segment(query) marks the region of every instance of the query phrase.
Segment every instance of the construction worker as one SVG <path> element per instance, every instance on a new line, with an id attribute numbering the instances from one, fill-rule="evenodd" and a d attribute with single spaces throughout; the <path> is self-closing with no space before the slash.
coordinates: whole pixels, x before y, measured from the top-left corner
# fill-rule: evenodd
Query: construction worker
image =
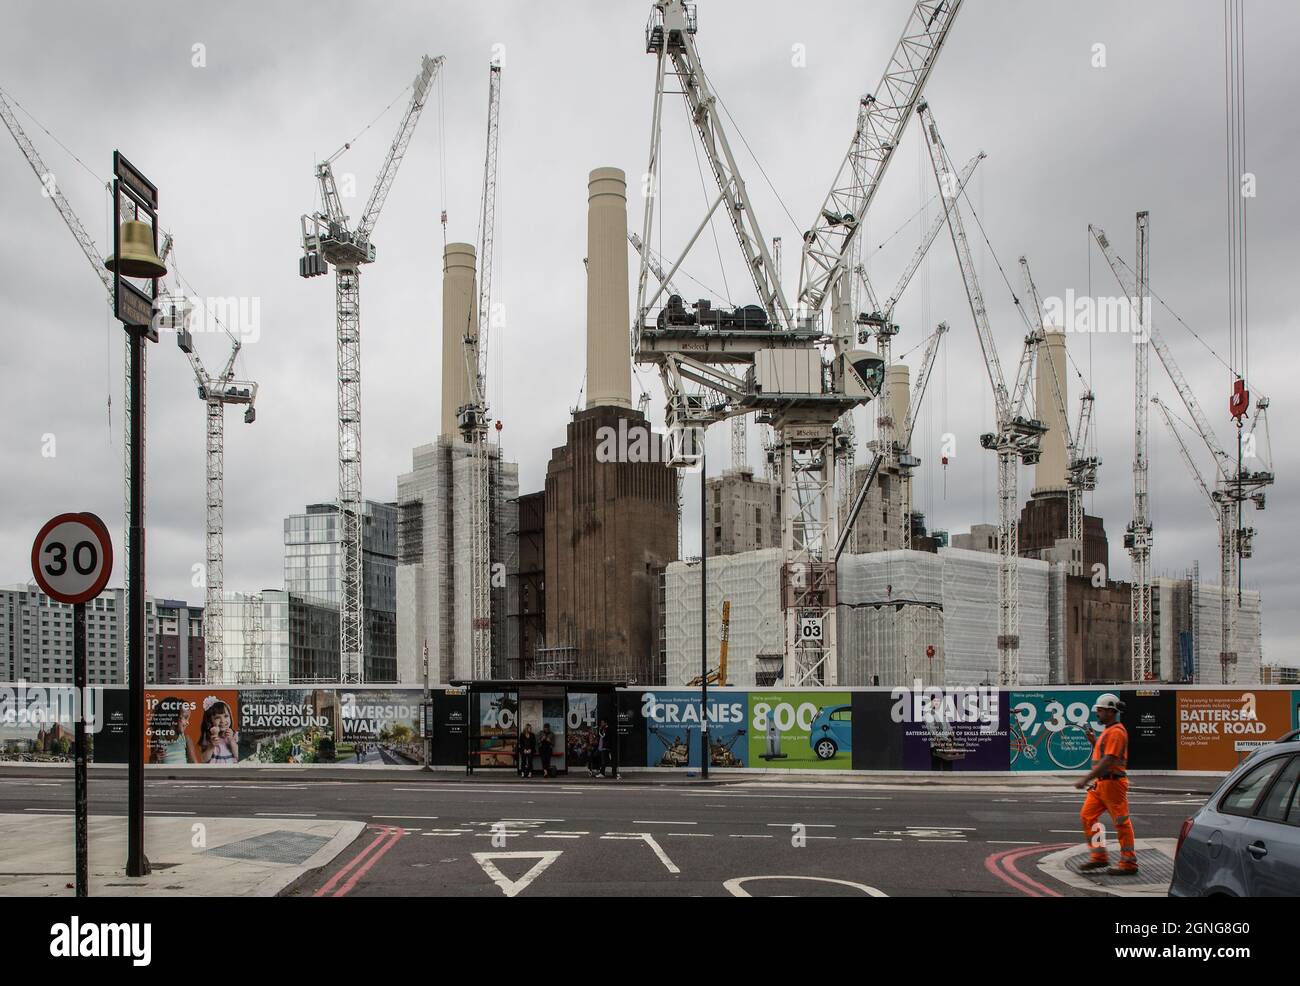
<path id="1" fill-rule="evenodd" d="M 1091 845 L 1090 859 L 1079 868 L 1084 871 L 1103 869 L 1110 875 L 1137 875 L 1138 869 L 1135 847 L 1135 833 L 1129 816 L 1127 767 L 1129 743 L 1126 729 L 1119 719 L 1125 704 L 1114 693 L 1104 693 L 1095 701 L 1093 710 L 1103 729 L 1099 736 L 1087 729 L 1088 739 L 1094 742 L 1091 771 L 1074 786 L 1089 790 L 1080 814 L 1086 841 Z M 1099 820 L 1107 811 L 1113 819 L 1120 847 L 1120 859 L 1118 866 L 1110 866 L 1103 830 Z"/>

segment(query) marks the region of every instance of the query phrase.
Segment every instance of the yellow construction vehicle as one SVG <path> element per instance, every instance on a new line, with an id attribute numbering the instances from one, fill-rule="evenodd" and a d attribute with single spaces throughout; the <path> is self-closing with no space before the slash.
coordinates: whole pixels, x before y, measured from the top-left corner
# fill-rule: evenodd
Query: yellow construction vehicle
<path id="1" fill-rule="evenodd" d="M 707 675 L 707 684 L 711 685 L 726 686 L 727 682 L 727 664 L 729 632 L 730 603 L 728 598 L 722 602 L 722 613 L 720 629 L 720 653 L 719 664 L 717 668 L 709 671 Z M 706 678 L 698 675 L 686 683 L 688 687 L 700 687 L 705 683 Z"/>

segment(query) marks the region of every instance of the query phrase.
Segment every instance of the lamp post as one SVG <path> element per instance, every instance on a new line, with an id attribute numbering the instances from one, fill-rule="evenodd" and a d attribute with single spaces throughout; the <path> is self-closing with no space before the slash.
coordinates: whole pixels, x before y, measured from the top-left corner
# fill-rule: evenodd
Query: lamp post
<path id="1" fill-rule="evenodd" d="M 708 607 L 707 576 L 707 524 L 708 520 L 706 478 L 707 472 L 704 438 L 701 432 L 700 447 L 701 542 L 701 721 L 701 752 L 702 756 L 701 779 L 708 779 L 710 763 L 709 726 L 707 712 L 708 692 L 707 615 Z"/>
<path id="2" fill-rule="evenodd" d="M 113 251 L 104 264 L 114 275 L 114 310 L 128 335 L 129 425 L 127 587 L 129 740 L 128 765 L 128 851 L 125 874 L 132 877 L 147 876 L 151 869 L 144 848 L 144 745 L 145 625 L 144 437 L 146 342 L 159 340 L 153 317 L 158 280 L 167 270 L 157 254 L 157 187 L 115 150 L 113 158 Z M 148 279 L 150 286 L 148 294 L 122 278 Z M 124 197 L 131 204 L 133 217 L 123 221 L 121 212 Z"/>

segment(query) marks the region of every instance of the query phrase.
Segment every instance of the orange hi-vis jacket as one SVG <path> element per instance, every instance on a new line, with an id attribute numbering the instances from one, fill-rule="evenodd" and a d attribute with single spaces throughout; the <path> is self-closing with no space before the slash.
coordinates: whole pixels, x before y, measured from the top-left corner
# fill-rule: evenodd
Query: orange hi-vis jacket
<path id="1" fill-rule="evenodd" d="M 1110 780 L 1126 778 L 1129 743 L 1127 731 L 1121 722 L 1116 721 L 1103 730 L 1095 742 L 1092 757 L 1092 765 L 1094 769 L 1106 755 L 1115 758 L 1116 764 L 1113 773 L 1099 775 L 1100 780 Z"/>

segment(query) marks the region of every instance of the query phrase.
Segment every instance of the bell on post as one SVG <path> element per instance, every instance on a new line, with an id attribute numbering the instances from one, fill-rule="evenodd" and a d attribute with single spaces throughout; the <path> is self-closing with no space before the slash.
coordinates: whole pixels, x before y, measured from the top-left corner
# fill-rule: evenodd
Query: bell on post
<path id="1" fill-rule="evenodd" d="M 106 268 L 119 273 L 123 276 L 141 278 L 156 278 L 164 276 L 167 272 L 166 267 L 156 254 L 153 241 L 153 231 L 149 224 L 138 220 L 128 220 L 122 223 L 120 236 L 121 258 L 111 255 L 105 261 Z"/>

